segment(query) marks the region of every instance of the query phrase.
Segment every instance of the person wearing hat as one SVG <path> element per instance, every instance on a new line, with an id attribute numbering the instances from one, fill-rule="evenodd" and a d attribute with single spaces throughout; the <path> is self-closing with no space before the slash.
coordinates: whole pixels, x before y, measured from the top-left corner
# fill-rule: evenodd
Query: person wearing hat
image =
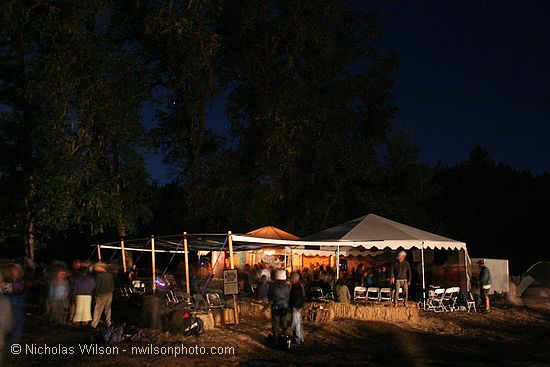
<path id="1" fill-rule="evenodd" d="M 92 327 L 96 328 L 100 320 L 103 313 L 105 314 L 105 321 L 107 326 L 111 326 L 111 307 L 114 289 L 114 278 L 107 270 L 107 265 L 100 261 L 94 265 L 94 268 L 96 273 L 95 280 L 95 290 L 96 300 L 93 314 Z"/>
<path id="2" fill-rule="evenodd" d="M 274 345 L 278 346 L 278 338 L 281 336 L 287 336 L 289 303 L 290 295 L 290 288 L 286 283 L 286 270 L 277 270 L 275 273 L 275 280 L 272 284 L 269 290 L 269 299 L 272 303 L 271 310 L 272 332 Z"/>
<path id="3" fill-rule="evenodd" d="M 394 288 L 394 306 L 398 307 L 397 306 L 399 295 L 399 291 L 401 287 L 403 290 L 403 295 L 404 305 L 407 306 L 408 294 L 408 287 L 410 286 L 412 273 L 411 272 L 410 264 L 405 260 L 407 255 L 405 251 L 399 251 L 397 258 L 392 267 L 391 272 L 391 276 L 390 281 Z"/>
<path id="4" fill-rule="evenodd" d="M 492 282 L 491 275 L 489 268 L 485 264 L 484 260 L 479 261 L 480 270 L 481 268 L 479 279 L 480 287 L 480 296 L 481 300 L 484 300 L 485 304 L 485 312 L 490 312 L 490 303 L 489 294 Z"/>

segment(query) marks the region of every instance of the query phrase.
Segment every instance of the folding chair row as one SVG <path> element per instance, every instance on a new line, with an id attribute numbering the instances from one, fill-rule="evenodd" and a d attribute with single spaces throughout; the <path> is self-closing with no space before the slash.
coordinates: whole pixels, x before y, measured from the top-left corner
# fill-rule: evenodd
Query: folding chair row
<path id="1" fill-rule="evenodd" d="M 332 291 L 327 294 L 325 294 L 325 293 L 321 287 L 311 287 L 309 291 L 309 299 L 312 300 L 322 300 L 333 299 L 334 297 Z"/>
<path id="2" fill-rule="evenodd" d="M 359 301 L 364 301 L 368 300 L 373 301 L 392 301 L 393 299 L 394 293 L 392 289 L 388 287 L 379 288 L 377 287 L 354 287 L 354 300 Z M 397 296 L 399 300 L 403 300 L 402 293 L 403 295 L 403 290 L 401 287 Z"/>
<path id="3" fill-rule="evenodd" d="M 440 288 L 434 290 L 430 294 L 426 302 L 426 310 L 430 310 L 436 312 L 441 312 L 448 311 L 452 312 L 459 309 L 458 303 L 457 302 L 460 291 L 460 287 L 451 287 L 446 289 Z"/>
<path id="4" fill-rule="evenodd" d="M 120 288 L 120 292 L 121 296 L 127 298 L 132 294 L 137 294 L 142 295 L 146 293 L 146 289 L 145 284 L 140 282 L 135 284 L 135 282 L 131 285 L 122 285 Z"/>

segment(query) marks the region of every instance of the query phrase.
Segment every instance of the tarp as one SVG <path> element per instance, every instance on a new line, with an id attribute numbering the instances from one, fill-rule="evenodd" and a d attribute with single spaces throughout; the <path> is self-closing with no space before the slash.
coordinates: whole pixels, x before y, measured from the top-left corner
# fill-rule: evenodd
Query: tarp
<path id="1" fill-rule="evenodd" d="M 306 237 L 301 240 L 282 240 L 258 238 L 248 235 L 233 235 L 234 242 L 246 242 L 250 243 L 280 245 L 306 249 L 311 246 L 318 246 L 318 250 L 335 251 L 337 247 L 345 256 L 347 250 L 355 250 L 386 249 L 396 250 L 400 248 L 406 249 L 419 248 L 430 248 L 466 250 L 466 244 L 462 242 L 451 239 L 372 214 L 364 216 Z"/>

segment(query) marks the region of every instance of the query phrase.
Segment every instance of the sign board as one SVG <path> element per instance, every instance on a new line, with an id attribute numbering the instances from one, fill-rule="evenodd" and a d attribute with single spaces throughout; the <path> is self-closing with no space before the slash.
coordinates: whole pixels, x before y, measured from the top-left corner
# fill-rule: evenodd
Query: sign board
<path id="1" fill-rule="evenodd" d="M 235 269 L 231 269 L 227 270 L 223 270 L 223 284 L 224 294 L 227 295 L 233 295 L 238 294 L 239 286 L 238 287 L 237 270 Z"/>

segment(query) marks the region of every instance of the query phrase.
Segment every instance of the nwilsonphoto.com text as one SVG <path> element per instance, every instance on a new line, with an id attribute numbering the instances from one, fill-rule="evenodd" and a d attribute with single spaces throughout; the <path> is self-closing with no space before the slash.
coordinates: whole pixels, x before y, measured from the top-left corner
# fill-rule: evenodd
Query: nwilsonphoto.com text
<path id="1" fill-rule="evenodd" d="M 144 355 L 173 356 L 175 357 L 187 355 L 235 355 L 235 348 L 228 346 L 219 346 L 207 347 L 196 345 L 184 345 L 184 344 L 165 346 L 150 344 L 135 346 L 100 346 L 96 344 L 79 344 L 75 346 L 38 344 L 11 344 L 10 349 L 11 355 L 31 356 L 78 355 Z"/>

